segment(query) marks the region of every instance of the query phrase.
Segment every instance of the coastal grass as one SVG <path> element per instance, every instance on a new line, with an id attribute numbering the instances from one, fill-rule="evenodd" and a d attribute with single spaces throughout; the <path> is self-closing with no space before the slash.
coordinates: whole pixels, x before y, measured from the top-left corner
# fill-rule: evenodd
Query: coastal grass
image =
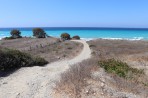
<path id="1" fill-rule="evenodd" d="M 143 70 L 139 70 L 135 68 L 130 67 L 128 64 L 119 60 L 111 59 L 107 59 L 109 60 L 102 60 L 97 63 L 101 66 L 101 67 L 105 69 L 106 72 L 112 73 L 124 78 L 133 78 L 141 75 L 144 74 Z"/>

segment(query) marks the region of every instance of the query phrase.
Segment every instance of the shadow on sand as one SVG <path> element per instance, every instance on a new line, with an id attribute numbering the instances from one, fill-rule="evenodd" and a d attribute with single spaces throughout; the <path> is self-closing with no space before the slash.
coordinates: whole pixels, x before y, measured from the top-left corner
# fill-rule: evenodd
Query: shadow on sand
<path id="1" fill-rule="evenodd" d="M 0 77 L 6 77 L 18 70 L 20 68 L 16 69 L 15 69 L 7 71 L 0 71 Z"/>

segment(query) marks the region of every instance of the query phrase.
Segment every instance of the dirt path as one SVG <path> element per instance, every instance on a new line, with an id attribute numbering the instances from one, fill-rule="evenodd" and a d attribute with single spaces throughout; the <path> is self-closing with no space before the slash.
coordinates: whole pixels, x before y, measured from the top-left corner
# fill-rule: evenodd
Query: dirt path
<path id="1" fill-rule="evenodd" d="M 74 58 L 70 60 L 64 60 L 52 63 L 47 65 L 48 66 L 42 67 L 37 67 L 39 66 L 28 68 L 22 68 L 20 69 L 16 72 L 7 77 L 3 78 L 0 79 L 0 98 L 52 98 L 51 94 L 53 93 L 51 88 L 55 86 L 54 81 L 56 81 L 60 79 L 60 73 L 61 73 L 68 69 L 70 64 L 71 65 L 80 62 L 91 57 L 91 53 L 90 49 L 88 45 L 85 41 L 80 40 L 75 42 L 81 42 L 84 46 L 83 50 L 82 51 L 79 55 Z"/>

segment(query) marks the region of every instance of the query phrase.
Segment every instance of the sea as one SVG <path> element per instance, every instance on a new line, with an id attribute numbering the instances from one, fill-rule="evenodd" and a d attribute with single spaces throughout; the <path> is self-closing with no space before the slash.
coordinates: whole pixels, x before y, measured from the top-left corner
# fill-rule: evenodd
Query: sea
<path id="1" fill-rule="evenodd" d="M 148 40 L 148 28 L 106 28 L 90 27 L 42 27 L 49 36 L 51 36 L 59 38 L 62 33 L 66 32 L 70 34 L 72 36 L 70 37 L 77 35 L 81 37 L 81 39 L 88 40 L 99 39 L 97 38 L 105 39 L 120 40 L 124 39 L 122 40 Z M 20 30 L 21 31 L 21 35 L 24 36 L 29 37 L 33 37 L 32 34 L 33 36 L 32 29 L 34 28 L 0 28 L 0 39 L 2 39 L 2 38 L 11 36 L 10 33 L 11 30 L 16 29 Z"/>

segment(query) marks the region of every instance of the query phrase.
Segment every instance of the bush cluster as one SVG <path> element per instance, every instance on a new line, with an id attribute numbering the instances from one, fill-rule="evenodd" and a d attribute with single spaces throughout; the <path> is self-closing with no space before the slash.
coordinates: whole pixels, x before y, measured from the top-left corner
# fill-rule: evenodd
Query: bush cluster
<path id="1" fill-rule="evenodd" d="M 46 36 L 46 34 L 44 30 L 40 28 L 34 28 L 33 31 L 33 36 L 35 36 L 37 38 L 45 38 Z"/>
<path id="2" fill-rule="evenodd" d="M 15 29 L 10 32 L 12 38 L 22 38 L 21 34 L 22 33 L 18 30 Z"/>
<path id="3" fill-rule="evenodd" d="M 62 33 L 61 35 L 61 39 L 66 40 L 70 40 L 71 39 L 70 34 L 66 33 Z"/>
<path id="4" fill-rule="evenodd" d="M 107 72 L 116 74 L 117 75 L 121 77 L 127 78 L 131 78 L 135 75 L 138 75 L 143 73 L 143 71 L 141 70 L 135 69 L 137 68 L 132 68 L 127 65 L 128 64 L 121 61 L 113 59 L 109 59 L 107 60 L 103 60 L 98 62 L 100 66 L 104 68 Z"/>
<path id="5" fill-rule="evenodd" d="M 22 67 L 38 66 L 42 66 L 48 63 L 47 61 L 42 58 L 38 57 L 33 57 L 29 54 L 21 52 L 17 50 L 15 50 L 4 48 L 6 49 L 0 49 L 0 71 L 6 71 L 16 69 Z"/>
<path id="6" fill-rule="evenodd" d="M 80 40 L 80 38 L 77 34 L 76 36 L 73 36 L 72 39 L 75 39 Z"/>
<path id="7" fill-rule="evenodd" d="M 6 37 L 2 39 L 7 40 L 15 39 L 15 37 L 14 39 L 11 35 L 10 37 Z"/>

